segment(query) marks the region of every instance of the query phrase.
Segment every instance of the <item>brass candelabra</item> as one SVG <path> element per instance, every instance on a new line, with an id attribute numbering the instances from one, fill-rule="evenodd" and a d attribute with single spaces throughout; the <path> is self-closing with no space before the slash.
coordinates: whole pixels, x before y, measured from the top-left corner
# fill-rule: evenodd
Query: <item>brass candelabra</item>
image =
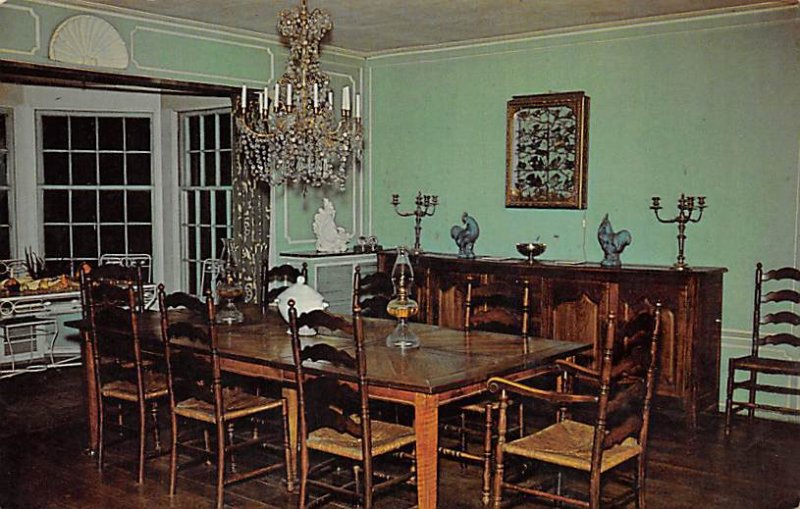
<path id="1" fill-rule="evenodd" d="M 686 196 L 682 193 L 678 201 L 678 213 L 673 219 L 665 219 L 660 216 L 659 211 L 663 208 L 660 204 L 660 197 L 656 196 L 652 197 L 652 204 L 650 208 L 654 213 L 658 221 L 665 224 L 676 223 L 678 227 L 678 252 L 677 261 L 672 267 L 677 270 L 684 270 L 688 268 L 684 254 L 686 237 L 685 230 L 688 223 L 696 223 L 700 221 L 704 210 L 707 206 L 705 196 Z M 694 211 L 698 211 L 695 217 Z"/>
<path id="2" fill-rule="evenodd" d="M 414 254 L 418 254 L 422 252 L 420 243 L 421 229 L 422 231 L 421 222 L 423 217 L 428 217 L 434 215 L 436 207 L 438 204 L 438 195 L 423 195 L 420 190 L 415 200 L 415 210 L 407 212 L 401 212 L 398 208 L 400 203 L 399 194 L 392 194 L 392 204 L 396 213 L 402 217 L 406 217 L 415 216 L 415 241 L 413 250 Z"/>

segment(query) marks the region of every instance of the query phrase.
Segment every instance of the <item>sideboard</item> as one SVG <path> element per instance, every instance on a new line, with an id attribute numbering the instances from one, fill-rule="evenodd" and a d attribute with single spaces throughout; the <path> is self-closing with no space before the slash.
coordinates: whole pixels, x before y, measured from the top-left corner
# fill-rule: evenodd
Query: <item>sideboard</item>
<path id="1" fill-rule="evenodd" d="M 500 281 L 529 286 L 532 310 L 529 328 L 531 335 L 592 343 L 598 348 L 605 319 L 611 311 L 624 320 L 644 306 L 662 302 L 663 328 L 657 394 L 678 400 L 685 410 L 688 425 L 695 428 L 698 411 L 718 406 L 723 276 L 726 268 L 694 267 L 689 270 L 677 270 L 664 266 L 624 265 L 620 268 L 605 268 L 596 263 L 533 262 L 512 258 L 484 257 L 463 260 L 454 255 L 426 253 L 414 257 L 416 294 L 420 304 L 420 320 L 427 323 L 462 329 L 465 281 L 468 275 L 483 282 Z M 378 270 L 390 272 L 396 254 L 392 250 L 378 253 Z"/>

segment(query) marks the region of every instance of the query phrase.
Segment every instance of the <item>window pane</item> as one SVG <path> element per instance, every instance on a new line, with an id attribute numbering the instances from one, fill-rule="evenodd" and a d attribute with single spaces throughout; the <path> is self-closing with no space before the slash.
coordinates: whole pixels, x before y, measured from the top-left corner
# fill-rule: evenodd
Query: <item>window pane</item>
<path id="1" fill-rule="evenodd" d="M 130 185 L 149 185 L 151 181 L 150 176 L 151 169 L 150 164 L 150 154 L 127 154 L 127 183 Z"/>
<path id="2" fill-rule="evenodd" d="M 193 228 L 188 228 L 187 243 L 188 259 L 197 259 L 196 252 L 197 251 L 196 246 L 196 230 Z"/>
<path id="3" fill-rule="evenodd" d="M 231 186 L 232 184 L 231 177 L 232 173 L 231 160 L 231 152 L 220 152 L 220 164 L 221 180 L 220 184 L 223 186 Z"/>
<path id="4" fill-rule="evenodd" d="M 216 140 L 215 142 L 216 134 L 216 120 L 214 115 L 208 115 L 203 117 L 203 132 L 204 144 L 203 148 L 206 150 L 212 150 L 216 148 Z"/>
<path id="5" fill-rule="evenodd" d="M 213 151 L 204 153 L 205 167 L 205 184 L 208 186 L 214 186 L 217 184 L 216 177 L 216 155 Z"/>
<path id="6" fill-rule="evenodd" d="M 10 228 L 7 226 L 0 226 L 0 257 L 3 259 L 11 259 L 10 248 Z"/>
<path id="7" fill-rule="evenodd" d="M 188 124 L 189 134 L 189 150 L 200 150 L 200 120 L 198 116 L 194 116 L 189 118 Z"/>
<path id="8" fill-rule="evenodd" d="M 120 153 L 101 153 L 99 156 L 100 184 L 107 185 L 124 185 L 124 156 Z"/>
<path id="9" fill-rule="evenodd" d="M 223 191 L 216 191 L 215 194 L 216 196 L 215 223 L 219 225 L 228 225 L 228 215 L 229 205 L 227 202 L 227 192 Z"/>
<path id="10" fill-rule="evenodd" d="M 97 234 L 95 226 L 73 226 L 73 239 L 74 243 L 73 248 L 73 257 L 83 257 L 96 258 L 98 257 Z"/>
<path id="11" fill-rule="evenodd" d="M 210 197 L 211 193 L 208 191 L 200 191 L 200 223 L 206 225 L 210 224 L 211 220 L 211 210 Z"/>
<path id="12" fill-rule="evenodd" d="M 211 243 L 211 228 L 207 227 L 199 228 L 200 232 L 200 249 L 199 258 L 201 259 L 212 258 Z"/>
<path id="13" fill-rule="evenodd" d="M 6 149 L 8 146 L 6 130 L 6 125 L 7 115 L 0 113 L 0 150 Z"/>
<path id="14" fill-rule="evenodd" d="M 215 242 L 216 251 L 215 251 L 217 258 L 221 255 L 223 251 L 223 244 L 222 240 L 229 237 L 229 235 L 227 227 L 217 227 L 215 230 L 216 235 Z"/>
<path id="15" fill-rule="evenodd" d="M 8 165 L 7 167 L 8 154 L 5 152 L 0 152 L 0 186 L 8 186 Z M 0 125 L 2 124 L 2 120 L 0 118 Z"/>
<path id="16" fill-rule="evenodd" d="M 99 141 L 98 148 L 101 150 L 124 150 L 123 137 L 123 122 L 122 118 L 110 117 L 100 117 L 98 120 L 98 131 Z"/>
<path id="17" fill-rule="evenodd" d="M 150 118 L 127 118 L 125 121 L 125 130 L 126 150 L 131 151 L 150 151 Z"/>
<path id="18" fill-rule="evenodd" d="M 198 186 L 202 185 L 201 181 L 200 172 L 201 165 L 200 161 L 201 155 L 200 153 L 192 153 L 189 155 L 190 173 L 190 181 L 187 185 L 194 186 Z"/>
<path id="19" fill-rule="evenodd" d="M 69 174 L 68 153 L 45 153 L 43 156 L 43 175 L 45 184 L 56 185 L 62 185 L 69 184 Z"/>
<path id="20" fill-rule="evenodd" d="M 68 149 L 68 118 L 65 116 L 42 116 L 42 144 L 44 149 Z"/>
<path id="21" fill-rule="evenodd" d="M 8 225 L 10 223 L 9 216 L 9 200 L 8 191 L 4 189 L 0 189 L 0 226 L 4 225 Z"/>
<path id="22" fill-rule="evenodd" d="M 128 217 L 128 222 L 151 222 L 151 210 L 150 193 L 147 191 L 127 191 L 128 203 L 127 202 Z"/>
<path id="23" fill-rule="evenodd" d="M 93 185 L 97 183 L 96 153 L 72 153 L 72 185 Z"/>
<path id="24" fill-rule="evenodd" d="M 231 118 L 230 114 L 220 114 L 219 117 L 220 139 L 220 149 L 231 149 Z"/>
<path id="25" fill-rule="evenodd" d="M 57 222 L 69 222 L 69 191 L 65 190 L 44 190 L 43 195 L 44 218 L 44 222 L 48 223 Z"/>
<path id="26" fill-rule="evenodd" d="M 44 225 L 45 258 L 70 258 L 70 231 L 68 226 L 52 226 Z"/>
<path id="27" fill-rule="evenodd" d="M 96 150 L 96 121 L 95 117 L 89 117 L 76 116 L 70 117 L 71 131 L 71 150 Z"/>
<path id="28" fill-rule="evenodd" d="M 100 232 L 101 236 L 101 254 L 117 254 L 126 252 L 125 239 L 125 227 L 121 225 L 117 226 L 101 226 Z"/>
<path id="29" fill-rule="evenodd" d="M 76 223 L 93 223 L 97 222 L 97 204 L 96 191 L 93 190 L 89 191 L 77 190 L 72 192 L 72 221 Z"/>
<path id="30" fill-rule="evenodd" d="M 100 191 L 99 195 L 100 203 L 100 222 L 103 223 L 117 222 L 121 223 L 125 221 L 124 208 L 124 191 Z M 116 251 L 118 253 L 125 251 Z"/>
<path id="31" fill-rule="evenodd" d="M 128 252 L 133 253 L 152 254 L 152 232 L 150 226 L 128 226 Z"/>
<path id="32" fill-rule="evenodd" d="M 196 220 L 195 208 L 196 198 L 196 193 L 191 191 L 187 193 L 187 223 L 191 225 L 191 224 L 195 224 Z"/>

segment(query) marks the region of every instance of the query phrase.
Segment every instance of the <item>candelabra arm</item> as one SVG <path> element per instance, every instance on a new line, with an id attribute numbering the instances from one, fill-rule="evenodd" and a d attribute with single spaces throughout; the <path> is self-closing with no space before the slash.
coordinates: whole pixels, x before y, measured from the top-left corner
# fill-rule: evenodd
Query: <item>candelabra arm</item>
<path id="1" fill-rule="evenodd" d="M 665 219 L 660 216 L 660 209 L 652 208 L 650 209 L 654 211 L 654 213 L 656 218 L 660 223 L 669 224 L 674 223 L 678 221 L 678 217 L 677 217 L 670 219 Z"/>
<path id="2" fill-rule="evenodd" d="M 394 205 L 394 209 L 397 214 L 402 217 L 409 217 L 413 215 L 417 215 L 416 211 L 405 212 L 401 212 L 398 207 L 400 205 Z"/>
<path id="3" fill-rule="evenodd" d="M 700 221 L 703 215 L 703 213 L 705 209 L 705 207 L 701 208 L 699 208 L 699 213 L 697 217 L 695 218 L 689 218 L 689 221 L 696 223 Z"/>

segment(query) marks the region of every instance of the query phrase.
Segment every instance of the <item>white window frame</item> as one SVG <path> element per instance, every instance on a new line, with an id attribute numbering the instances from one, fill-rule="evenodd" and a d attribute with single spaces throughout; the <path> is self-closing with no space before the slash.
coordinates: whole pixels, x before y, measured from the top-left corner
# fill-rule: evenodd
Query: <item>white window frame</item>
<path id="1" fill-rule="evenodd" d="M 199 288 L 202 280 L 202 258 L 196 257 L 200 250 L 200 233 L 205 227 L 211 230 L 210 258 L 218 258 L 223 254 L 218 251 L 218 239 L 217 232 L 220 227 L 226 227 L 228 238 L 232 235 L 233 222 L 231 212 L 231 206 L 233 198 L 232 174 L 229 179 L 230 185 L 221 185 L 221 153 L 226 152 L 230 153 L 231 173 L 233 169 L 233 125 L 230 126 L 231 140 L 228 149 L 220 149 L 220 115 L 229 114 L 232 122 L 231 108 L 222 108 L 183 111 L 178 113 L 178 174 L 178 187 L 180 206 L 180 261 L 181 287 L 188 291 L 192 288 L 191 280 L 194 276 L 194 288 Z M 209 115 L 215 115 L 215 144 L 213 149 L 206 149 L 204 132 L 205 126 L 204 118 Z M 190 153 L 200 153 L 200 186 L 188 185 L 191 169 L 189 158 Z M 206 185 L 205 159 L 204 154 L 211 151 L 215 152 L 215 185 Z M 188 126 L 190 118 L 200 118 L 199 127 L 200 149 L 190 149 L 190 132 Z M 201 192 L 210 192 L 209 224 L 201 222 L 201 210 L 199 197 Z M 223 191 L 226 195 L 226 205 L 224 225 L 216 222 L 218 205 L 215 195 Z M 189 258 L 188 236 L 190 228 L 195 229 L 195 258 Z M 189 224 L 188 193 L 195 193 L 194 223 Z M 189 268 L 191 263 L 195 263 L 195 273 L 190 275 Z"/>
<path id="2" fill-rule="evenodd" d="M 123 209 L 123 218 L 121 222 L 116 221 L 111 224 L 124 226 L 125 243 L 128 247 L 129 254 L 136 253 L 131 247 L 128 241 L 128 225 L 139 226 L 148 225 L 150 229 L 151 254 L 155 259 L 162 254 L 158 244 L 156 205 L 159 190 L 156 158 L 159 156 L 155 143 L 156 120 L 152 114 L 138 112 L 78 110 L 60 110 L 40 109 L 35 111 L 37 164 L 36 183 L 38 219 L 36 226 L 38 230 L 38 245 L 44 258 L 45 241 L 44 190 L 129 191 L 147 191 L 150 195 L 150 223 L 129 222 L 127 216 L 127 203 Z M 135 151 L 121 150 L 122 154 L 137 153 L 146 153 L 150 155 L 150 185 L 135 184 L 128 184 L 102 185 L 99 180 L 93 185 L 75 185 L 71 182 L 67 184 L 44 184 L 44 157 L 42 118 L 46 116 L 81 117 L 91 117 L 97 119 L 102 117 L 145 118 L 150 121 L 150 151 Z M 46 223 L 67 226 L 70 230 L 70 260 L 76 260 L 73 247 L 73 226 L 84 223 L 74 223 L 69 217 L 67 221 L 56 223 Z M 74 150 L 70 148 L 62 151 L 70 155 L 74 153 L 92 153 L 96 155 L 118 151 L 101 151 L 96 145 L 94 150 Z M 100 229 L 97 230 L 97 260 L 103 252 L 100 240 Z M 108 224 L 101 221 L 98 198 L 96 202 L 97 212 L 96 225 Z M 100 172 L 99 163 L 96 171 Z"/>

